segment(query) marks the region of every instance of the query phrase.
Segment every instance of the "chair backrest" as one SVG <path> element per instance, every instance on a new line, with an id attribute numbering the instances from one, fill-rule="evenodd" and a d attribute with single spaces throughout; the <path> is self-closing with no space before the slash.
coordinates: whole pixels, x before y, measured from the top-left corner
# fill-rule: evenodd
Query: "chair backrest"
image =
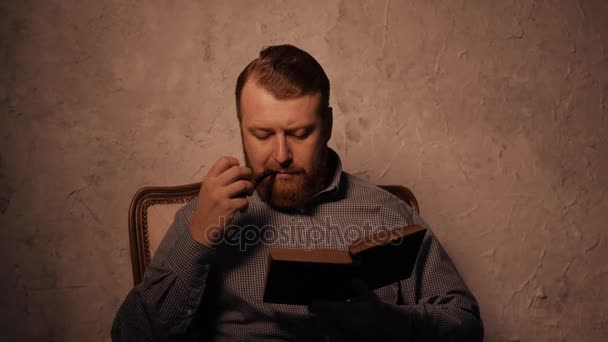
<path id="1" fill-rule="evenodd" d="M 129 211 L 129 228 L 130 248 L 134 283 L 138 284 L 143 278 L 144 272 L 161 241 L 172 222 L 178 209 L 197 196 L 200 190 L 201 182 L 178 186 L 154 186 L 141 188 L 132 199 Z M 378 186 L 398 197 L 419 213 L 418 203 L 413 193 L 407 187 L 396 185 L 383 185 Z"/>

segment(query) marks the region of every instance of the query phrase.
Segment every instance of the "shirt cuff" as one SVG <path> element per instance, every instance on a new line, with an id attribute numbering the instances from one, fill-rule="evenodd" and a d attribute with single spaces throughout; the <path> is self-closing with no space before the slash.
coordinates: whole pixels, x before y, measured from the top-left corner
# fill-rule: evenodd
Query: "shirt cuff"
<path id="1" fill-rule="evenodd" d="M 215 261 L 216 253 L 215 248 L 208 247 L 195 241 L 191 236 L 188 228 L 184 228 L 179 234 L 171 250 L 167 256 L 166 261 L 167 266 L 180 278 L 194 285 L 199 285 L 205 282 L 205 276 Z"/>

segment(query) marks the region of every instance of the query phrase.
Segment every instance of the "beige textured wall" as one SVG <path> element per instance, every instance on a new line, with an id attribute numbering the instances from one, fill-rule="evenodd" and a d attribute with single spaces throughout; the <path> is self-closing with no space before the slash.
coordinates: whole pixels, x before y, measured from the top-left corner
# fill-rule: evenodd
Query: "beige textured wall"
<path id="1" fill-rule="evenodd" d="M 220 154 L 241 156 L 232 95 L 236 74 L 265 45 L 288 42 L 308 50 L 320 60 L 332 80 L 335 123 L 332 145 L 342 156 L 346 169 L 376 183 L 404 183 L 418 195 L 424 214 L 481 303 L 487 341 L 599 341 L 608 334 L 608 256 L 606 231 L 608 218 L 608 118 L 608 2 L 602 0 L 520 1 L 251 1 L 22 1 L 0 3 L 1 28 L 0 121 L 0 286 L 4 340 L 43 341 L 107 341 L 113 315 L 132 284 L 126 218 L 130 198 L 139 187 L 151 184 L 179 184 L 199 181 Z"/>

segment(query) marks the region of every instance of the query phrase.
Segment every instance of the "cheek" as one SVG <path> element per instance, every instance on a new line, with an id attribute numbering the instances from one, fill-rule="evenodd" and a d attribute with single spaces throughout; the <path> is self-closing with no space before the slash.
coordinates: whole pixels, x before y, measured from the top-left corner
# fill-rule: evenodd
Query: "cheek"
<path id="1" fill-rule="evenodd" d="M 254 167 L 260 166 L 264 166 L 272 154 L 272 147 L 268 144 L 261 144 L 257 142 L 253 142 L 245 140 L 244 144 L 245 152 L 247 153 L 250 163 L 252 163 Z"/>
<path id="2" fill-rule="evenodd" d="M 316 144 L 311 144 L 309 145 L 302 145 L 297 147 L 293 149 L 294 161 L 295 164 L 309 171 L 320 162 L 321 154 L 322 149 Z"/>

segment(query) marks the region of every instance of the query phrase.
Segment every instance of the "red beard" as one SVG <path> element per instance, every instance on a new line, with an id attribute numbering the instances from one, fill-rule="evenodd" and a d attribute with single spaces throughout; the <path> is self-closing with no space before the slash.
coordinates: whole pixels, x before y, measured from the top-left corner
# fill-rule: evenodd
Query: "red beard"
<path id="1" fill-rule="evenodd" d="M 320 177 L 315 177 L 308 174 L 303 171 L 300 171 L 291 175 L 290 179 L 279 179 L 275 176 L 271 176 L 265 179 L 257 188 L 258 193 L 263 201 L 267 202 L 272 206 L 279 209 L 291 209 L 304 207 L 309 204 L 318 190 L 318 181 L 314 181 Z M 290 172 L 288 170 L 283 171 Z"/>
<path id="2" fill-rule="evenodd" d="M 324 182 L 325 174 L 323 167 L 325 163 L 321 162 L 315 166 L 310 174 L 304 170 L 292 164 L 287 169 L 275 164 L 265 166 L 265 170 L 272 170 L 291 173 L 290 179 L 281 179 L 273 175 L 266 178 L 255 188 L 262 200 L 277 209 L 286 210 L 306 207 L 312 200 Z M 252 168 L 246 153 L 244 153 L 245 157 L 246 167 Z"/>

